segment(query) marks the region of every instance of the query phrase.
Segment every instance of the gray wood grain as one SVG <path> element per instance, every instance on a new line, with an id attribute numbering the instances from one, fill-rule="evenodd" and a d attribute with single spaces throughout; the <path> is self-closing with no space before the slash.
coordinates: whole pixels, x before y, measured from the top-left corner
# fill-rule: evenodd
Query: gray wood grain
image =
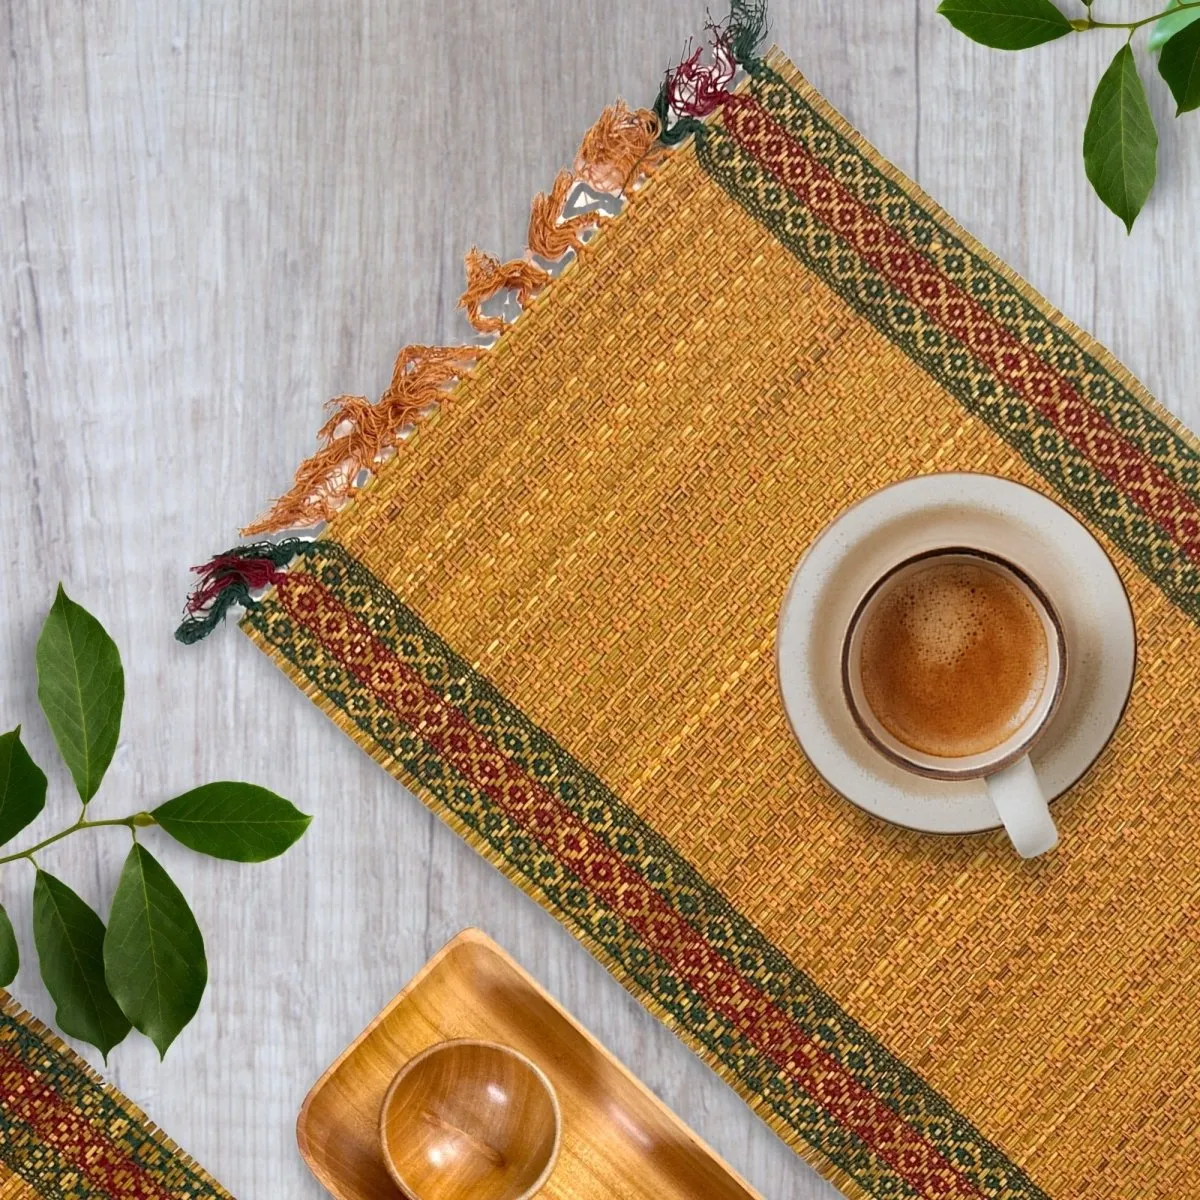
<path id="1" fill-rule="evenodd" d="M 296 1155 L 291 1126 L 305 1090 L 326 1064 L 440 944 L 467 923 L 485 927 L 767 1196 L 805 1200 L 834 1194 L 560 928 L 372 764 L 242 639 L 231 632 L 190 653 L 170 640 L 191 563 L 226 545 L 310 449 L 325 397 L 344 391 L 379 392 L 399 344 L 455 336 L 462 253 L 472 243 L 503 254 L 521 249 L 531 193 L 547 185 L 602 106 L 618 94 L 643 104 L 706 12 L 702 0 L 410 0 L 233 0 L 229 2 L 0 0 L 0 383 L 6 436 L 0 439 L 0 523 L 6 542 L 0 592 L 0 727 L 24 721 L 28 745 L 43 764 L 56 760 L 35 700 L 32 647 L 57 580 L 102 618 L 123 648 L 129 699 L 119 750 L 94 810 L 116 816 L 209 778 L 248 777 L 295 799 L 318 817 L 304 843 L 283 860 L 253 868 L 211 863 L 154 843 L 191 900 L 208 938 L 212 982 L 200 1014 L 160 1066 L 150 1043 L 135 1037 L 113 1053 L 107 1073 L 240 1197 L 321 1196 Z M 1200 181 L 1200 140 L 1154 87 L 1163 135 L 1160 185 L 1132 238 L 1088 193 L 1078 152 L 1090 90 L 1119 41 L 1098 33 L 1011 57 L 973 47 L 933 14 L 934 0 L 782 0 L 774 5 L 774 38 L 861 131 L 1057 304 L 1114 349 L 1179 416 L 1197 422 L 1200 349 L 1190 285 L 1200 264 L 1190 221 Z M 43 862 L 99 906 L 107 902 L 126 843 L 109 829 L 47 851 Z M 0 873 L 0 895 L 21 929 L 26 962 L 15 992 L 47 1018 L 53 1009 L 32 967 L 26 866 Z M 35 833 L 73 812 L 68 774 L 52 766 L 52 800 Z"/>

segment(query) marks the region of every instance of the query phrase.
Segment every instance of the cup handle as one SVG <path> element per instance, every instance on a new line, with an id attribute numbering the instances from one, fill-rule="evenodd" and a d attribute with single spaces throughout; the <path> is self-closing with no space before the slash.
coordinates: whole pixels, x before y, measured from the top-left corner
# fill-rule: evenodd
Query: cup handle
<path id="1" fill-rule="evenodd" d="M 1042 787 L 1027 755 L 985 779 L 990 798 L 1018 854 L 1024 858 L 1034 858 L 1052 849 L 1058 843 L 1058 834 Z"/>

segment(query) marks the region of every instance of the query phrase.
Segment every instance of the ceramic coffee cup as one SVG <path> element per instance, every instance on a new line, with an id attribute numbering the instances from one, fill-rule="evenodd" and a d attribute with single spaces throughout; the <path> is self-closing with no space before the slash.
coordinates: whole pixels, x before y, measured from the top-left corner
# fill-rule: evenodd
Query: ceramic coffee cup
<path id="1" fill-rule="evenodd" d="M 1015 848 L 1024 857 L 1035 857 L 1056 846 L 1058 838 L 1045 791 L 1028 757 L 1057 710 L 1068 676 L 1068 647 L 1062 622 L 1044 589 L 1020 566 L 988 550 L 954 544 L 930 549 L 897 562 L 868 587 L 854 610 L 843 639 L 841 657 L 843 698 L 862 734 L 881 754 L 903 769 L 935 780 L 981 780 Z"/>
<path id="2" fill-rule="evenodd" d="M 983 552 L 1007 562 L 1034 583 L 1063 632 L 1068 664 L 1060 701 L 1026 750 L 1053 811 L 1100 760 L 1123 716 L 1136 674 L 1137 633 L 1133 612 L 1119 572 L 1101 544 L 1079 520 L 1045 494 L 1008 479 L 969 473 L 920 475 L 882 488 L 850 504 L 804 546 L 781 602 L 776 640 L 776 656 L 781 703 L 798 745 L 813 770 L 831 790 L 866 813 L 896 826 L 929 834 L 966 835 L 1004 828 L 993 798 L 1001 781 L 988 788 L 985 776 L 953 777 L 927 775 L 882 750 L 852 713 L 843 681 L 845 638 L 864 599 L 879 583 L 913 558 L 958 547 Z"/>

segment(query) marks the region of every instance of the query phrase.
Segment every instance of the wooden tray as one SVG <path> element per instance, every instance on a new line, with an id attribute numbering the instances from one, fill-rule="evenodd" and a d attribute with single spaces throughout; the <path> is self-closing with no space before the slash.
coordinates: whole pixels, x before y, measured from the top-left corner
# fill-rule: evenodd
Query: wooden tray
<path id="1" fill-rule="evenodd" d="M 402 1195 L 387 1173 L 378 1144 L 378 1115 L 386 1088 L 402 1063 L 434 1043 L 456 1037 L 492 1040 L 520 1050 L 543 1070 L 556 1091 L 562 1108 L 563 1136 L 559 1160 L 537 1200 L 698 1200 L 763 1200 L 483 932 L 468 928 L 440 950 L 325 1073 L 307 1095 L 297 1123 L 300 1152 L 319 1181 L 339 1200 L 391 1200 Z"/>

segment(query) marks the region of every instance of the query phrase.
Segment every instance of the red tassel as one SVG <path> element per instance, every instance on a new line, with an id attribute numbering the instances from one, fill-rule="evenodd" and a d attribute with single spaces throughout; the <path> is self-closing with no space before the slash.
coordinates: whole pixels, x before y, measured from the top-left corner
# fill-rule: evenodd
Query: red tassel
<path id="1" fill-rule="evenodd" d="M 231 554 L 223 554 L 215 557 L 207 563 L 191 569 L 202 578 L 188 597 L 185 611 L 194 615 L 208 608 L 221 593 L 232 587 L 239 587 L 249 591 L 256 591 L 278 583 L 284 575 L 269 558 L 246 558 Z"/>
<path id="2" fill-rule="evenodd" d="M 712 63 L 701 64 L 703 49 L 698 48 L 667 75 L 666 94 L 671 109 L 681 116 L 700 118 L 706 117 L 726 102 L 732 95 L 727 86 L 733 79 L 736 67 L 727 31 L 709 26 L 712 55 Z"/>

